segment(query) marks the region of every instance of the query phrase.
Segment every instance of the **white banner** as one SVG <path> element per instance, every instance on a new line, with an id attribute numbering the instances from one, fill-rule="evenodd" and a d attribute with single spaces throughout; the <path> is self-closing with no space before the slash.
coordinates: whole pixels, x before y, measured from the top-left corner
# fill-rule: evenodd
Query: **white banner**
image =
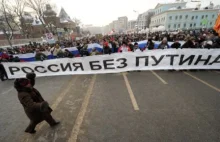
<path id="1" fill-rule="evenodd" d="M 176 69 L 180 70 L 183 69 L 220 69 L 220 49 L 168 49 L 166 50 L 153 50 L 142 52 L 133 52 L 119 53 L 108 55 L 102 55 L 85 57 L 75 58 L 67 58 L 33 62 L 7 63 L 3 63 L 4 66 L 9 78 L 18 78 L 25 77 L 27 72 L 35 72 L 38 77 L 43 76 L 69 75 L 82 74 L 90 74 L 111 73 L 115 73 L 136 70 L 153 70 Z"/>

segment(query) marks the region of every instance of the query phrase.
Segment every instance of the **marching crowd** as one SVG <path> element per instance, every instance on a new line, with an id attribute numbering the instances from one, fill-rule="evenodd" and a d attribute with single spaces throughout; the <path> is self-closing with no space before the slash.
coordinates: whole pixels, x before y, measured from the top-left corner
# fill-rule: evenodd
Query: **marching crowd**
<path id="1" fill-rule="evenodd" d="M 4 80 L 4 76 L 5 72 L 1 62 L 18 62 L 22 61 L 15 55 L 20 54 L 35 53 L 35 61 L 40 61 L 48 59 L 47 55 L 44 54 L 45 51 L 47 51 L 55 58 L 70 58 L 86 56 L 91 56 L 103 54 L 110 54 L 118 52 L 134 52 L 147 50 L 151 50 L 155 49 L 155 41 L 160 41 L 160 45 L 157 45 L 157 49 L 165 49 L 172 48 L 176 49 L 181 48 L 203 48 L 207 49 L 216 48 L 220 48 L 220 38 L 217 33 L 212 30 L 194 30 L 194 31 L 168 32 L 158 32 L 146 34 L 135 34 L 113 35 L 109 35 L 101 37 L 89 37 L 91 38 L 86 37 L 80 40 L 69 41 L 67 40 L 60 41 L 55 44 L 48 44 L 30 43 L 29 45 L 25 45 L 21 47 L 15 47 L 4 49 L 0 49 L 0 76 L 1 80 Z M 101 52 L 94 48 L 90 51 L 88 51 L 88 45 L 93 43 L 97 43 L 104 47 Z M 65 49 L 71 47 L 77 47 L 79 54 L 74 54 L 67 49 Z M 142 48 L 138 45 L 138 41 L 142 41 L 147 40 L 147 44 Z M 184 45 L 181 45 L 180 41 L 184 41 Z M 172 45 L 168 44 L 168 42 L 172 42 Z"/>

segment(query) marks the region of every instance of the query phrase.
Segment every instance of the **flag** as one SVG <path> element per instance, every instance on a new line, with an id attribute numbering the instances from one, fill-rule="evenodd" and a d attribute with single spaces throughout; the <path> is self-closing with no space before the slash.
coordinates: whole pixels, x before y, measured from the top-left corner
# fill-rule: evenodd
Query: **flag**
<path id="1" fill-rule="evenodd" d="M 213 28 L 219 35 L 220 37 L 220 15 L 219 13 L 217 20 L 216 18 L 216 22 Z"/>
<path id="2" fill-rule="evenodd" d="M 202 22 L 203 25 L 207 25 L 208 23 L 208 19 L 203 19 Z"/>

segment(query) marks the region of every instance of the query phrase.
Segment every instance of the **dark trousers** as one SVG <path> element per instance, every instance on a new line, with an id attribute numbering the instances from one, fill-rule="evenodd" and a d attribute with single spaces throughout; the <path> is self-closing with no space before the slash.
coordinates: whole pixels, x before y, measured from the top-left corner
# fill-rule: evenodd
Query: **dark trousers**
<path id="1" fill-rule="evenodd" d="M 36 121 L 30 120 L 30 123 L 26 129 L 25 132 L 29 132 L 30 133 L 34 131 L 37 124 L 38 124 L 44 120 L 51 126 L 53 126 L 56 122 L 51 115 L 52 114 L 46 113 L 48 114 L 44 114 L 43 119 L 43 120 Z"/>
<path id="2" fill-rule="evenodd" d="M 1 81 L 2 81 L 6 80 L 4 78 L 5 76 L 7 81 L 8 77 L 6 71 L 3 69 L 1 69 L 0 72 L 0 77 Z"/>

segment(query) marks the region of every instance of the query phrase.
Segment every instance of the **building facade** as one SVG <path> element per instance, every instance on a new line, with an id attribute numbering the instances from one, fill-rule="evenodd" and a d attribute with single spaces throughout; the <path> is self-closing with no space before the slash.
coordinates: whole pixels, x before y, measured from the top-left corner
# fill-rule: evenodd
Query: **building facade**
<path id="1" fill-rule="evenodd" d="M 113 23 L 113 27 L 114 31 L 118 31 L 119 30 L 118 25 L 118 20 L 114 20 Z"/>
<path id="2" fill-rule="evenodd" d="M 125 32 L 127 29 L 128 18 L 125 16 L 121 17 L 118 17 L 118 31 L 121 32 Z"/>
<path id="3" fill-rule="evenodd" d="M 155 9 L 155 14 L 151 19 L 150 29 L 161 26 L 164 26 L 166 30 L 170 31 L 174 30 L 183 29 L 181 30 L 190 29 L 208 28 L 212 28 L 214 26 L 218 13 L 219 9 L 217 9 L 211 6 L 204 8 L 186 8 L 186 3 L 184 2 L 179 2 L 181 3 L 167 4 L 158 4 L 156 8 Z"/>
<path id="4" fill-rule="evenodd" d="M 151 18 L 154 14 L 154 10 L 149 10 L 143 13 L 138 15 L 137 21 L 136 24 L 137 25 L 136 28 L 140 29 L 138 30 L 149 28 L 150 24 L 150 20 Z"/>
<path id="5" fill-rule="evenodd" d="M 130 30 L 135 29 L 136 21 L 135 20 L 132 20 L 128 21 L 127 31 L 128 30 Z"/>

